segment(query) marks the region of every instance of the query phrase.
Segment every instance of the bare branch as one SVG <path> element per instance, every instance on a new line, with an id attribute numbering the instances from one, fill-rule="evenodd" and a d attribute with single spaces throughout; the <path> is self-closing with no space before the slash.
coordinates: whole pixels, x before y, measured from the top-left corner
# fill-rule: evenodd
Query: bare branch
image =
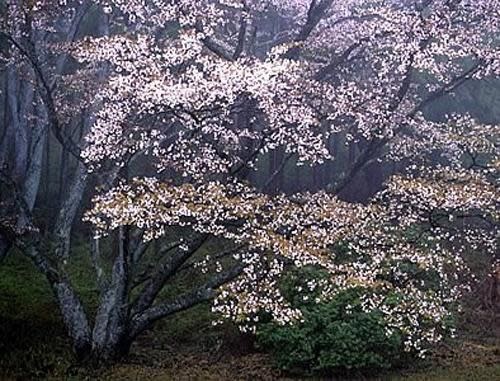
<path id="1" fill-rule="evenodd" d="M 245 266 L 239 263 L 227 271 L 215 275 L 203 285 L 192 291 L 179 296 L 170 302 L 159 304 L 135 315 L 132 319 L 131 326 L 130 338 L 134 338 L 156 321 L 162 318 L 187 309 L 208 300 L 212 299 L 216 294 L 216 289 L 224 284 L 229 282 L 241 274 Z"/>

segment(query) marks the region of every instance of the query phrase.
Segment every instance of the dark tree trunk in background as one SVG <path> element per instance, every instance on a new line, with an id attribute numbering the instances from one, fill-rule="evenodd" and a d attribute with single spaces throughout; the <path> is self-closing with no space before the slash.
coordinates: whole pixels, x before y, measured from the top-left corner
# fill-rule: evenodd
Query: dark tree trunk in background
<path id="1" fill-rule="evenodd" d="M 40 102 L 36 102 L 35 115 L 36 119 L 32 128 L 30 145 L 29 150 L 29 159 L 25 179 L 23 185 L 23 195 L 29 209 L 33 211 L 38 193 L 43 169 L 42 165 L 43 161 L 44 148 L 47 138 L 47 120 L 45 111 Z"/>
<path id="2" fill-rule="evenodd" d="M 3 124 L 0 128 L 0 168 L 2 168 L 7 161 L 10 151 L 8 144 L 12 141 L 11 133 L 11 129 L 9 127 L 9 119 L 8 106 L 9 102 L 8 93 L 8 81 L 4 78 L 4 86 L 3 94 L 0 93 L 0 96 L 4 95 L 1 99 L 3 108 L 1 111 Z"/>
<path id="3" fill-rule="evenodd" d="M 0 234 L 0 265 L 5 258 L 11 246 L 11 243 L 7 241 L 7 239 Z"/>
<path id="4" fill-rule="evenodd" d="M 19 80 L 19 75 L 15 69 L 11 67 L 8 70 L 8 93 L 11 127 L 13 132 L 15 152 L 12 171 L 13 177 L 19 182 L 23 182 L 26 172 L 30 145 L 28 131 L 28 120 L 31 113 L 34 99 L 34 92 L 33 85 L 28 82 Z"/>

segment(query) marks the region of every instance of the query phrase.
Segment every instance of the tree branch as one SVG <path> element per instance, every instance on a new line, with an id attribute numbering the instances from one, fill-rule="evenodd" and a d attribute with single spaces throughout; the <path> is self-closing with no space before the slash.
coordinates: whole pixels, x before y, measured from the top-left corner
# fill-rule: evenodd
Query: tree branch
<path id="1" fill-rule="evenodd" d="M 216 288 L 217 288 L 239 276 L 244 269 L 244 265 L 238 264 L 227 271 L 217 274 L 203 285 L 190 292 L 184 294 L 169 302 L 157 305 L 137 314 L 132 318 L 131 322 L 130 339 L 133 339 L 156 321 L 162 318 L 187 309 L 205 301 L 212 299 L 216 294 Z"/>
<path id="2" fill-rule="evenodd" d="M 79 147 L 68 137 L 63 135 L 61 131 L 61 127 L 57 116 L 57 112 L 54 99 L 52 93 L 53 88 L 48 83 L 46 79 L 35 55 L 28 51 L 22 46 L 10 35 L 0 30 L 0 35 L 6 39 L 29 61 L 37 79 L 41 85 L 40 95 L 47 108 L 47 114 L 51 129 L 59 143 L 67 149 L 77 160 L 81 162 L 80 151 Z"/>
<path id="3" fill-rule="evenodd" d="M 319 2 L 316 0 L 312 0 L 309 7 L 307 18 L 306 22 L 294 40 L 297 45 L 292 48 L 285 54 L 285 58 L 292 59 L 297 59 L 302 51 L 302 43 L 307 40 L 307 39 L 325 15 L 328 9 L 334 1 L 332 0 L 320 0 Z"/>
<path id="4" fill-rule="evenodd" d="M 163 288 L 167 280 L 171 278 L 182 265 L 205 243 L 209 236 L 205 234 L 193 242 L 193 245 L 190 250 L 185 251 L 179 249 L 173 256 L 168 256 L 166 262 L 160 265 L 156 272 L 147 282 L 135 300 L 132 306 L 132 314 L 136 314 L 139 313 L 152 305 L 155 299 Z"/>

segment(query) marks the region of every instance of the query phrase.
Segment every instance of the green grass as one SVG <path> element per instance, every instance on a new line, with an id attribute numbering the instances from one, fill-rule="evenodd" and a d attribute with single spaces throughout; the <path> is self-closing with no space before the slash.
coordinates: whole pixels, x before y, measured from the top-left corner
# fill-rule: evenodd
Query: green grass
<path id="1" fill-rule="evenodd" d="M 0 369 L 8 375 L 29 379 L 40 378 L 50 373 L 59 374 L 71 364 L 71 356 L 67 356 L 70 347 L 64 336 L 64 332 L 61 321 L 57 313 L 57 307 L 53 302 L 52 295 L 43 276 L 37 273 L 29 261 L 17 253 L 12 253 L 0 267 Z"/>
<path id="2" fill-rule="evenodd" d="M 46 318 L 49 311 L 52 307 L 52 298 L 47 284 L 44 278 L 41 274 L 37 273 L 30 261 L 17 253 L 13 253 L 4 261 L 0 267 L 0 309 L 3 317 L 31 318 L 34 312 L 42 312 L 40 318 Z M 43 311 L 46 307 L 48 311 Z"/>

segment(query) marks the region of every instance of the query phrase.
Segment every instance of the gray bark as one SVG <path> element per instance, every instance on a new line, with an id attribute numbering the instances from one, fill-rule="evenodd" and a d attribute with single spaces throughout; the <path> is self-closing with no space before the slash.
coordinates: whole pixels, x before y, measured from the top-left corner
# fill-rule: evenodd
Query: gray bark
<path id="1" fill-rule="evenodd" d="M 172 301 L 151 307 L 142 312 L 138 313 L 131 318 L 129 336 L 129 340 L 133 340 L 141 333 L 152 325 L 156 321 L 170 315 L 190 308 L 198 304 L 211 299 L 216 295 L 216 288 L 230 281 L 240 275 L 244 267 L 242 264 L 238 264 L 225 272 L 214 275 L 207 283 L 192 291 L 185 294 L 181 295 Z"/>
<path id="2" fill-rule="evenodd" d="M 24 240 L 18 240 L 17 244 L 31 259 L 40 272 L 45 275 L 56 299 L 57 304 L 68 332 L 68 334 L 72 341 L 75 353 L 78 359 L 83 359 L 88 356 L 90 349 L 90 326 L 82 303 L 67 279 L 63 276 L 61 276 L 61 272 L 51 266 L 42 254 L 39 253 L 36 247 L 36 243 L 29 239 L 25 242 Z"/>
<path id="3" fill-rule="evenodd" d="M 9 122 L 9 97 L 8 76 L 7 74 L 4 80 L 4 89 L 3 110 L 2 112 L 3 126 L 1 126 L 0 131 L 1 138 L 0 139 L 0 168 L 2 168 L 7 161 L 11 150 L 11 143 L 13 139 L 12 134 L 12 129 Z"/>
<path id="4" fill-rule="evenodd" d="M 128 295 L 129 273 L 129 258 L 126 228 L 121 227 L 119 233 L 119 252 L 113 266 L 110 285 L 102 295 L 99 307 L 96 315 L 95 324 L 92 334 L 92 354 L 95 359 L 100 362 L 113 360 L 127 353 L 130 345 L 126 339 L 127 335 L 128 317 Z"/>
<path id="5" fill-rule="evenodd" d="M 142 311 L 151 306 L 169 278 L 174 275 L 181 266 L 199 249 L 206 240 L 206 236 L 204 236 L 192 243 L 192 249 L 185 251 L 179 249 L 172 255 L 167 256 L 165 252 L 161 255 L 167 258 L 165 262 L 161 264 L 153 275 L 146 283 L 136 300 L 132 309 L 132 313 L 137 313 Z"/>
<path id="6" fill-rule="evenodd" d="M 47 137 L 47 131 L 45 109 L 38 103 L 36 107 L 36 120 L 32 129 L 32 135 L 30 144 L 28 164 L 25 179 L 23 186 L 23 197 L 30 210 L 33 210 L 38 192 L 41 178 L 44 148 Z"/>
<path id="7" fill-rule="evenodd" d="M 27 127 L 28 113 L 30 113 L 30 107 L 33 102 L 33 87 L 30 83 L 20 86 L 19 76 L 16 69 L 11 65 L 7 70 L 7 91 L 8 103 L 10 114 L 10 127 L 13 140 L 12 144 L 14 148 L 14 163 L 12 172 L 16 181 L 21 182 L 24 178 L 26 170 L 28 157 L 28 150 L 29 144 L 28 140 Z"/>
<path id="8" fill-rule="evenodd" d="M 106 290 L 108 286 L 108 284 L 104 270 L 101 265 L 100 244 L 99 239 L 92 238 L 90 244 L 90 250 L 92 265 L 95 272 L 96 280 L 102 297 Z"/>
<path id="9" fill-rule="evenodd" d="M 69 256 L 71 232 L 74 221 L 82 200 L 88 178 L 88 173 L 85 167 L 82 163 L 78 163 L 77 169 L 72 182 L 67 192 L 67 196 L 62 205 L 55 225 L 54 236 L 56 243 L 56 256 L 59 258 L 66 258 Z"/>

